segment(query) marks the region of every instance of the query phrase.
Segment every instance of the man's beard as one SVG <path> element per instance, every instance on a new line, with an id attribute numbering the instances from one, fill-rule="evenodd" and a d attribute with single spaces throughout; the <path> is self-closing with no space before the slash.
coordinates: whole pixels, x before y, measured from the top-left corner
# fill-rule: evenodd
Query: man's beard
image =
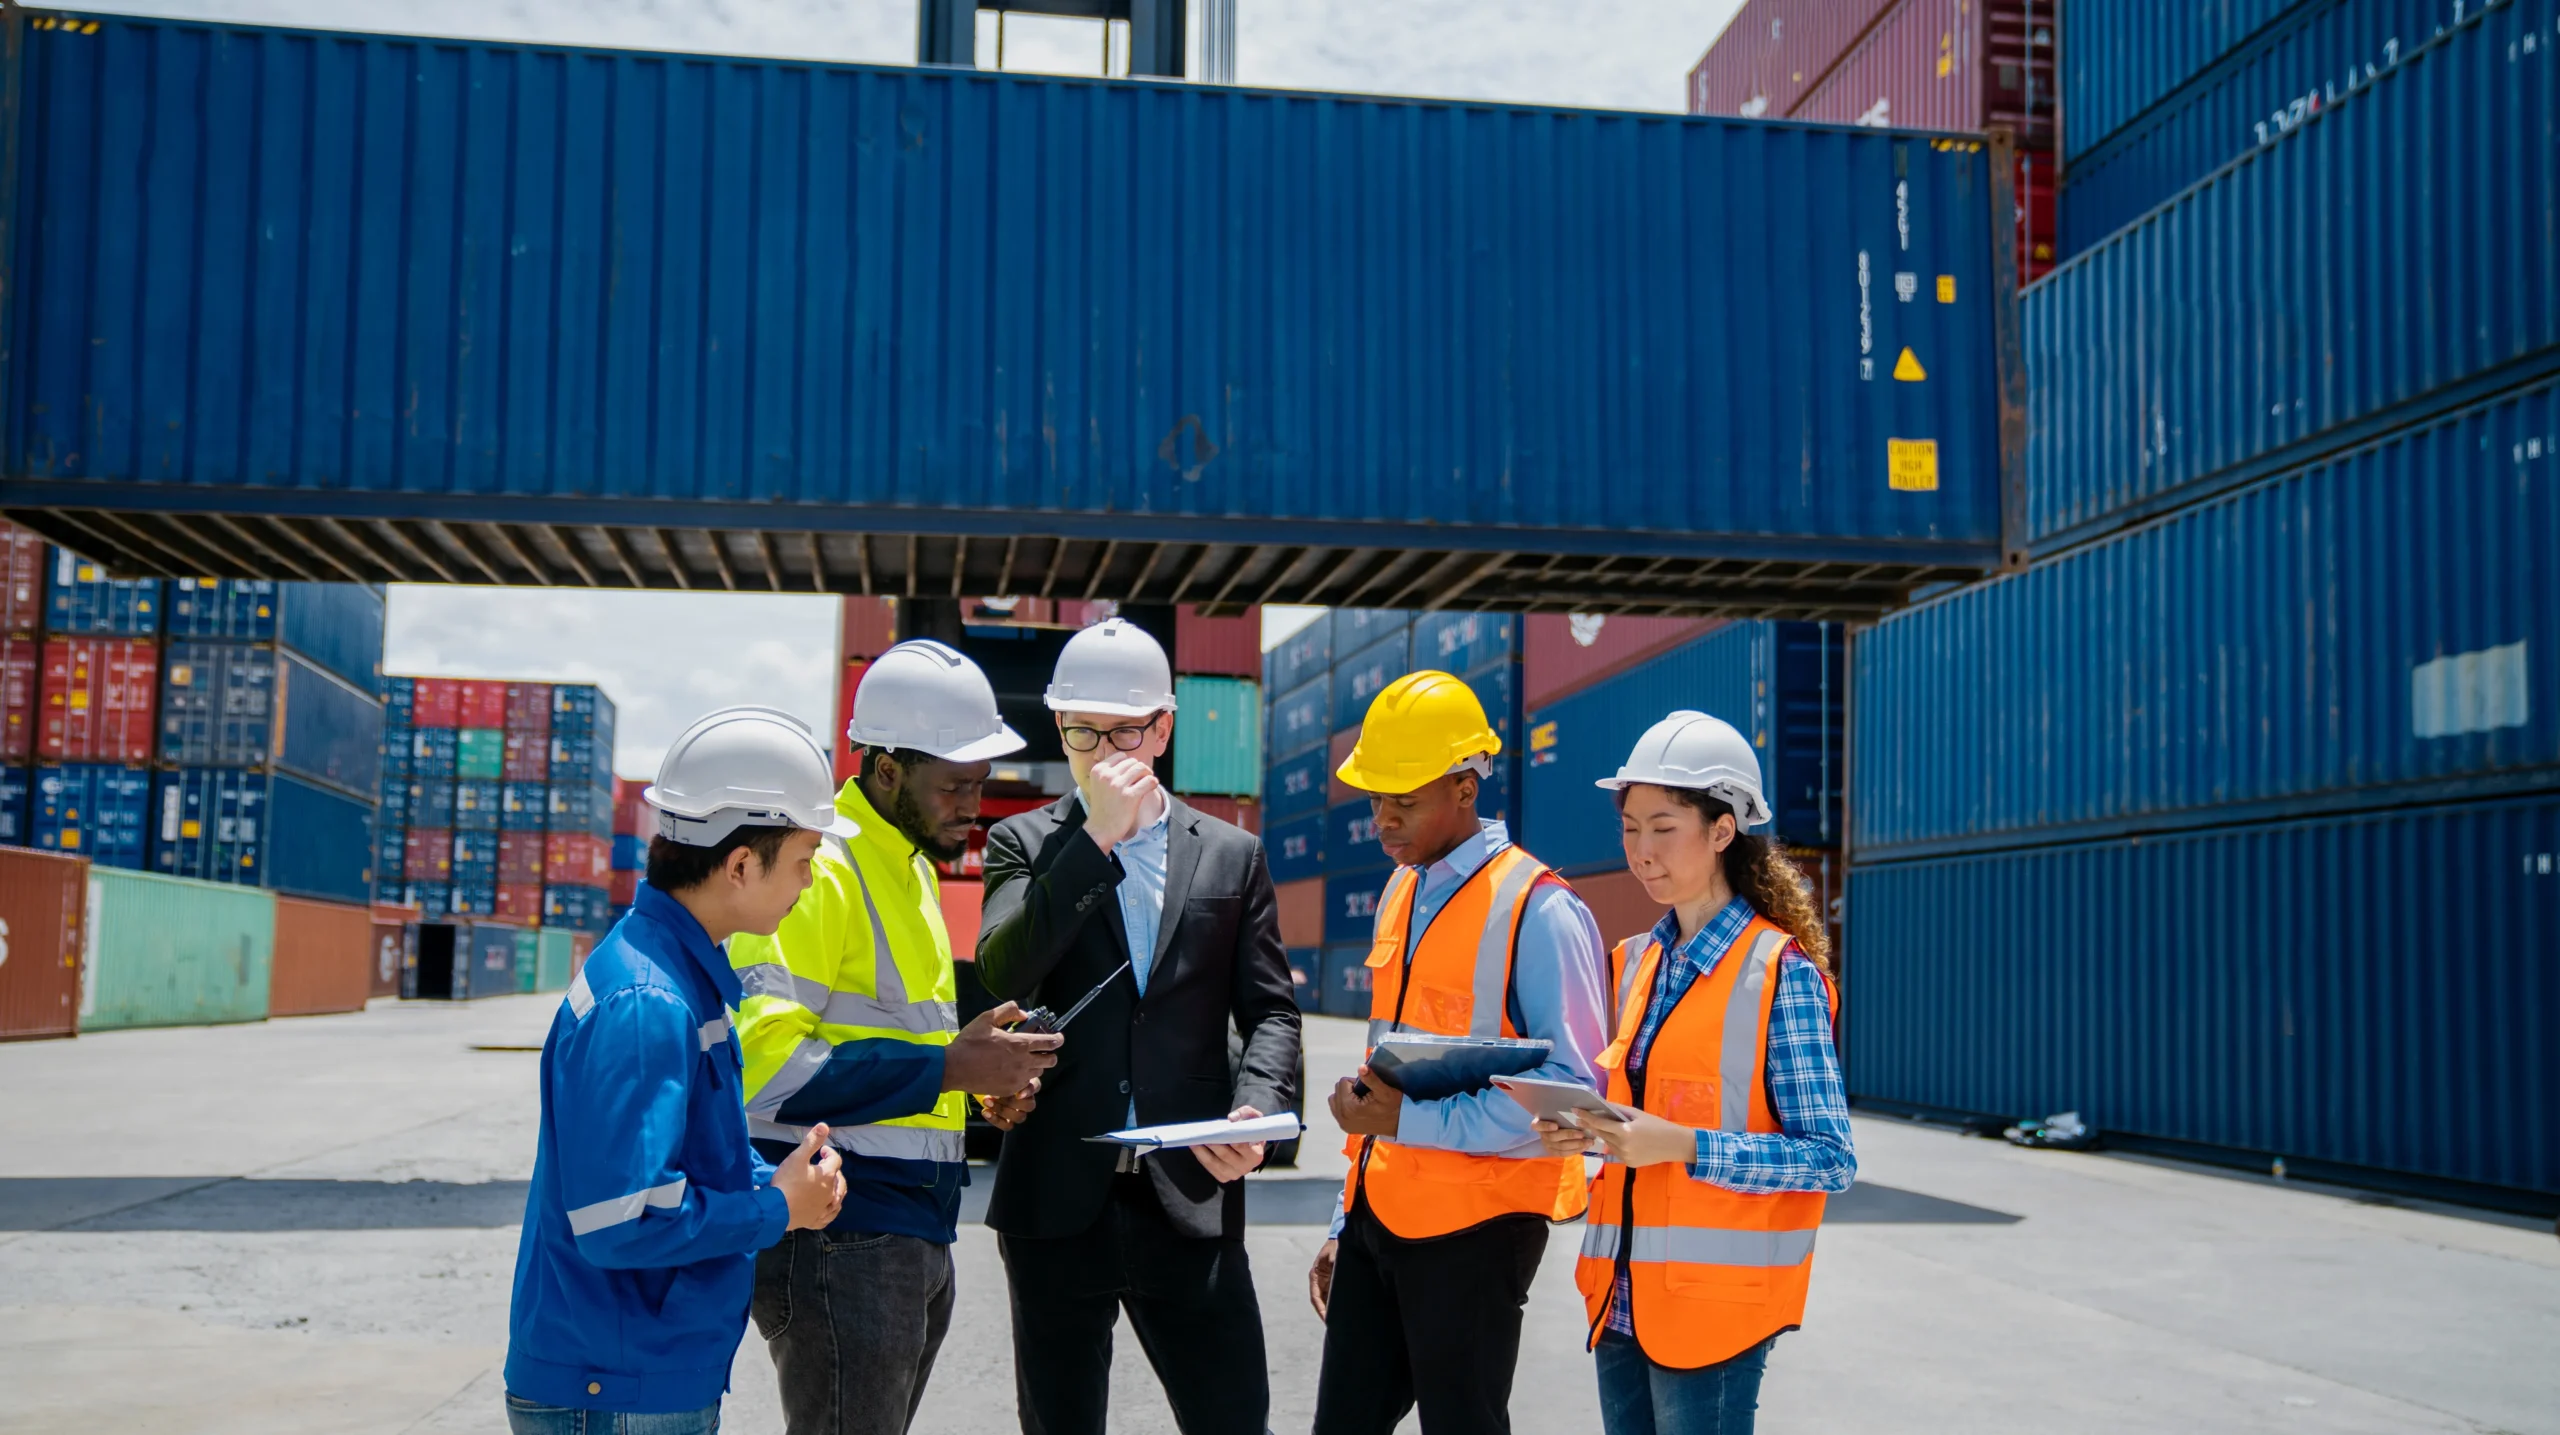
<path id="1" fill-rule="evenodd" d="M 893 824 L 919 849 L 934 860 L 944 862 L 956 861 L 966 854 L 967 838 L 954 842 L 945 840 L 912 792 L 902 784 L 894 794 L 888 815 Z"/>

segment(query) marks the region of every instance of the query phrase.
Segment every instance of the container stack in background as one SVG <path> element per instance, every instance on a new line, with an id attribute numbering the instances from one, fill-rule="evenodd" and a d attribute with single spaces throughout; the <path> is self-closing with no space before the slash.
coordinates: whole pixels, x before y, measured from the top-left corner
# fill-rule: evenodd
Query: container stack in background
<path id="1" fill-rule="evenodd" d="M 0 845 L 32 845 L 32 771 L 39 720 L 44 618 L 44 544 L 35 534 L 0 522 Z"/>
<path id="2" fill-rule="evenodd" d="M 1264 698 L 1261 682 L 1260 608 L 1250 606 L 1226 616 L 1204 617 L 1195 605 L 1177 605 L 1171 654 L 1175 672 L 1176 732 L 1171 754 L 1172 790 L 1191 806 L 1257 834 L 1265 827 L 1262 807 Z"/>
<path id="3" fill-rule="evenodd" d="M 2061 122 L 2073 154 L 2062 210 L 2079 252 L 2022 299 L 2030 388 L 2026 571 L 1930 601 L 1863 634 L 1856 644 L 1847 1064 L 1853 1095 L 1868 1105 L 2013 1117 L 2076 1109 L 2118 1142 L 2306 1175 L 2545 1210 L 2560 1187 L 2560 986 L 2550 968 L 2560 918 L 2560 563 L 2560 299 L 2544 217 L 2560 208 L 2560 7 L 2551 0 L 2391 5 L 2345 0 L 2231 5 L 2218 32 L 2139 0 L 2085 0 L 2071 8 Z"/>
<path id="4" fill-rule="evenodd" d="M 656 832 L 655 819 L 644 795 L 649 784 L 642 779 L 614 778 L 614 812 L 607 894 L 615 921 L 636 902 L 636 888 L 646 870 L 648 844 Z"/>
<path id="5" fill-rule="evenodd" d="M 1748 0 L 1689 74 L 1689 113 L 1979 134 L 1993 128 L 2006 129 L 2016 141 L 2014 239 L 2018 278 L 2021 284 L 2049 272 L 2056 259 L 2055 65 L 2057 0 Z M 2154 3 L 2162 29 L 2187 23 Z"/>
<path id="6" fill-rule="evenodd" d="M 45 572 L 28 845 L 83 857 L 99 868 L 143 870 L 148 866 L 152 780 L 157 734 L 162 581 L 114 579 L 68 550 L 48 546 L 42 563 Z"/>

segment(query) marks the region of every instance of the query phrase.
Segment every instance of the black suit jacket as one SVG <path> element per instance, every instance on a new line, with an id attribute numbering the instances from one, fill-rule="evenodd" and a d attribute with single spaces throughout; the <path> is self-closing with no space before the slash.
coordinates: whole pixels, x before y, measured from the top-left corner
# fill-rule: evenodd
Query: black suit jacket
<path id="1" fill-rule="evenodd" d="M 1118 977 L 1073 1023 L 1030 1117 L 1004 1138 L 987 1220 L 999 1233 L 1028 1238 L 1079 1236 L 1093 1224 L 1106 1199 L 1118 1149 L 1083 1139 L 1123 1127 L 1133 1097 L 1141 1124 L 1216 1119 L 1248 1103 L 1267 1114 L 1296 1110 L 1301 1027 L 1263 850 L 1256 837 L 1171 798 L 1163 917 L 1144 999 L 1129 974 Z M 1084 807 L 1073 795 L 1003 821 L 989 831 L 978 974 L 994 997 L 1063 1011 L 1127 960 L 1127 938 L 1117 892 L 1123 870 L 1083 832 Z M 1187 1150 L 1150 1155 L 1145 1164 L 1171 1224 L 1188 1236 L 1241 1238 L 1244 1230 L 1244 1181 L 1221 1187 Z M 1241 1054 L 1231 1059 L 1230 1028 L 1242 1036 Z"/>

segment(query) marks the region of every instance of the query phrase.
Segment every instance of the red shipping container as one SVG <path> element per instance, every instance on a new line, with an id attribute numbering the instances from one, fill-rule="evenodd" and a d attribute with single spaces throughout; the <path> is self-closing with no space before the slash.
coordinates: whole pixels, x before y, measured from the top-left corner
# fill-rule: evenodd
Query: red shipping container
<path id="1" fill-rule="evenodd" d="M 610 874 L 608 889 L 611 902 L 618 906 L 631 906 L 636 900 L 636 888 L 643 874 L 636 872 L 618 871 Z"/>
<path id="2" fill-rule="evenodd" d="M 551 885 L 604 886 L 611 869 L 611 848 L 609 839 L 582 833 L 549 833 L 544 836 L 543 882 Z"/>
<path id="3" fill-rule="evenodd" d="M 269 1016 L 283 1016 L 361 1011 L 374 990 L 373 922 L 366 907 L 277 896 L 270 979 Z"/>
<path id="4" fill-rule="evenodd" d="M 456 728 L 502 729 L 506 727 L 508 683 L 465 679 L 458 684 Z"/>
<path id="5" fill-rule="evenodd" d="M 406 933 L 408 925 L 422 919 L 421 909 L 414 905 L 376 902 L 371 906 L 372 962 L 369 973 L 372 997 L 398 997 L 407 954 Z"/>
<path id="6" fill-rule="evenodd" d="M 537 832 L 503 832 L 499 834 L 497 857 L 497 881 L 501 884 L 541 884 L 544 878 L 548 834 Z"/>
<path id="7" fill-rule="evenodd" d="M 542 918 L 543 890 L 541 883 L 520 884 L 502 881 L 496 888 L 493 914 L 498 920 L 538 925 Z"/>
<path id="8" fill-rule="evenodd" d="M 1201 617 L 1195 604 L 1176 606 L 1174 669 L 1179 674 L 1240 676 L 1259 680 L 1261 669 L 1261 613 L 1258 605 L 1247 606 L 1239 616 Z"/>
<path id="9" fill-rule="evenodd" d="M 1523 619 L 1523 659 L 1522 686 L 1524 711 L 1533 711 L 1725 625 L 1723 620 L 1579 614 L 1527 614 Z"/>
<path id="10" fill-rule="evenodd" d="M 1776 119 L 1789 115 L 1890 9 L 1895 0 L 1748 0 L 1689 73 L 1688 108 L 1692 114 Z"/>
<path id="11" fill-rule="evenodd" d="M 542 782 L 547 779 L 549 759 L 549 740 L 547 733 L 510 729 L 505 733 L 503 741 L 502 775 L 504 780 L 514 782 Z"/>
<path id="12" fill-rule="evenodd" d="M 648 784 L 646 780 L 618 777 L 614 779 L 614 832 L 621 835 L 654 836 L 656 831 L 653 813 L 643 795 Z"/>
<path id="13" fill-rule="evenodd" d="M 412 726 L 416 728 L 455 728 L 463 725 L 459 721 L 462 684 L 459 680 L 444 678 L 414 678 Z"/>
<path id="14" fill-rule="evenodd" d="M 1181 800 L 1197 810 L 1257 835 L 1261 832 L 1260 807 L 1258 803 L 1230 796 L 1182 794 Z"/>
<path id="15" fill-rule="evenodd" d="M 43 643 L 37 754 L 49 761 L 147 763 L 153 759 L 157 735 L 156 700 L 159 648 L 151 638 L 52 638 Z"/>
<path id="16" fill-rule="evenodd" d="M 572 961 L 571 974 L 573 979 L 582 969 L 584 964 L 599 939 L 600 934 L 588 932 L 574 933 L 571 940 Z"/>
<path id="17" fill-rule="evenodd" d="M 950 948 L 955 960 L 974 962 L 982 923 L 983 903 L 983 882 L 976 880 L 943 880 L 938 885 L 939 902 L 950 941 Z"/>
<path id="18" fill-rule="evenodd" d="M 450 829 L 412 828 L 404 834 L 403 880 L 409 882 L 450 882 L 453 835 Z"/>
<path id="19" fill-rule="evenodd" d="M 7 934 L 8 960 L 0 962 L 0 1041 L 74 1036 L 77 1026 L 90 863 L 83 858 L 17 847 L 0 848 L 0 932 Z"/>
<path id="20" fill-rule="evenodd" d="M 30 762 L 34 751 L 41 680 L 41 643 L 33 638 L 0 638 L 0 764 L 21 765 Z"/>
<path id="21" fill-rule="evenodd" d="M 1901 0 L 1787 117 L 1798 120 L 1978 134 L 1992 125 L 2010 128 L 2023 147 L 2049 148 L 2053 142 L 2054 18 L 2051 7 L 2036 7 L 2041 17 L 2032 21 L 2017 0 Z"/>
<path id="22" fill-rule="evenodd" d="M 547 734 L 551 726 L 552 684 L 519 682 L 505 685 L 503 727 L 511 733 L 520 732 Z"/>
<path id="23" fill-rule="evenodd" d="M 846 664 L 840 683 L 839 703 L 836 709 L 832 742 L 835 759 L 835 777 L 840 784 L 851 780 L 856 775 L 856 763 L 847 733 L 856 693 L 868 662 L 851 661 Z"/>
<path id="24" fill-rule="evenodd" d="M 897 612 L 895 598 L 848 595 L 844 600 L 841 628 L 843 658 L 869 660 L 878 656 L 896 643 Z"/>
<path id="25" fill-rule="evenodd" d="M 33 635 L 43 629 L 43 540 L 29 531 L 0 522 L 0 635 Z"/>

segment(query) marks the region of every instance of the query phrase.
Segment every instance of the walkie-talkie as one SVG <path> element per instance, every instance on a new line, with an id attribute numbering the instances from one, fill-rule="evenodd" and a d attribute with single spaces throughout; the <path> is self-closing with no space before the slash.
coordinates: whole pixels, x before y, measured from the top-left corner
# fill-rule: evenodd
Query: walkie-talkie
<path id="1" fill-rule="evenodd" d="M 1130 970 L 1132 961 L 1125 961 L 1121 966 L 1077 1000 L 1063 1015 L 1054 1014 L 1047 1006 L 1036 1007 L 1024 1015 L 1010 1030 L 1033 1034 L 1048 1034 L 1059 1033 L 1095 1000 L 1121 974 Z"/>

